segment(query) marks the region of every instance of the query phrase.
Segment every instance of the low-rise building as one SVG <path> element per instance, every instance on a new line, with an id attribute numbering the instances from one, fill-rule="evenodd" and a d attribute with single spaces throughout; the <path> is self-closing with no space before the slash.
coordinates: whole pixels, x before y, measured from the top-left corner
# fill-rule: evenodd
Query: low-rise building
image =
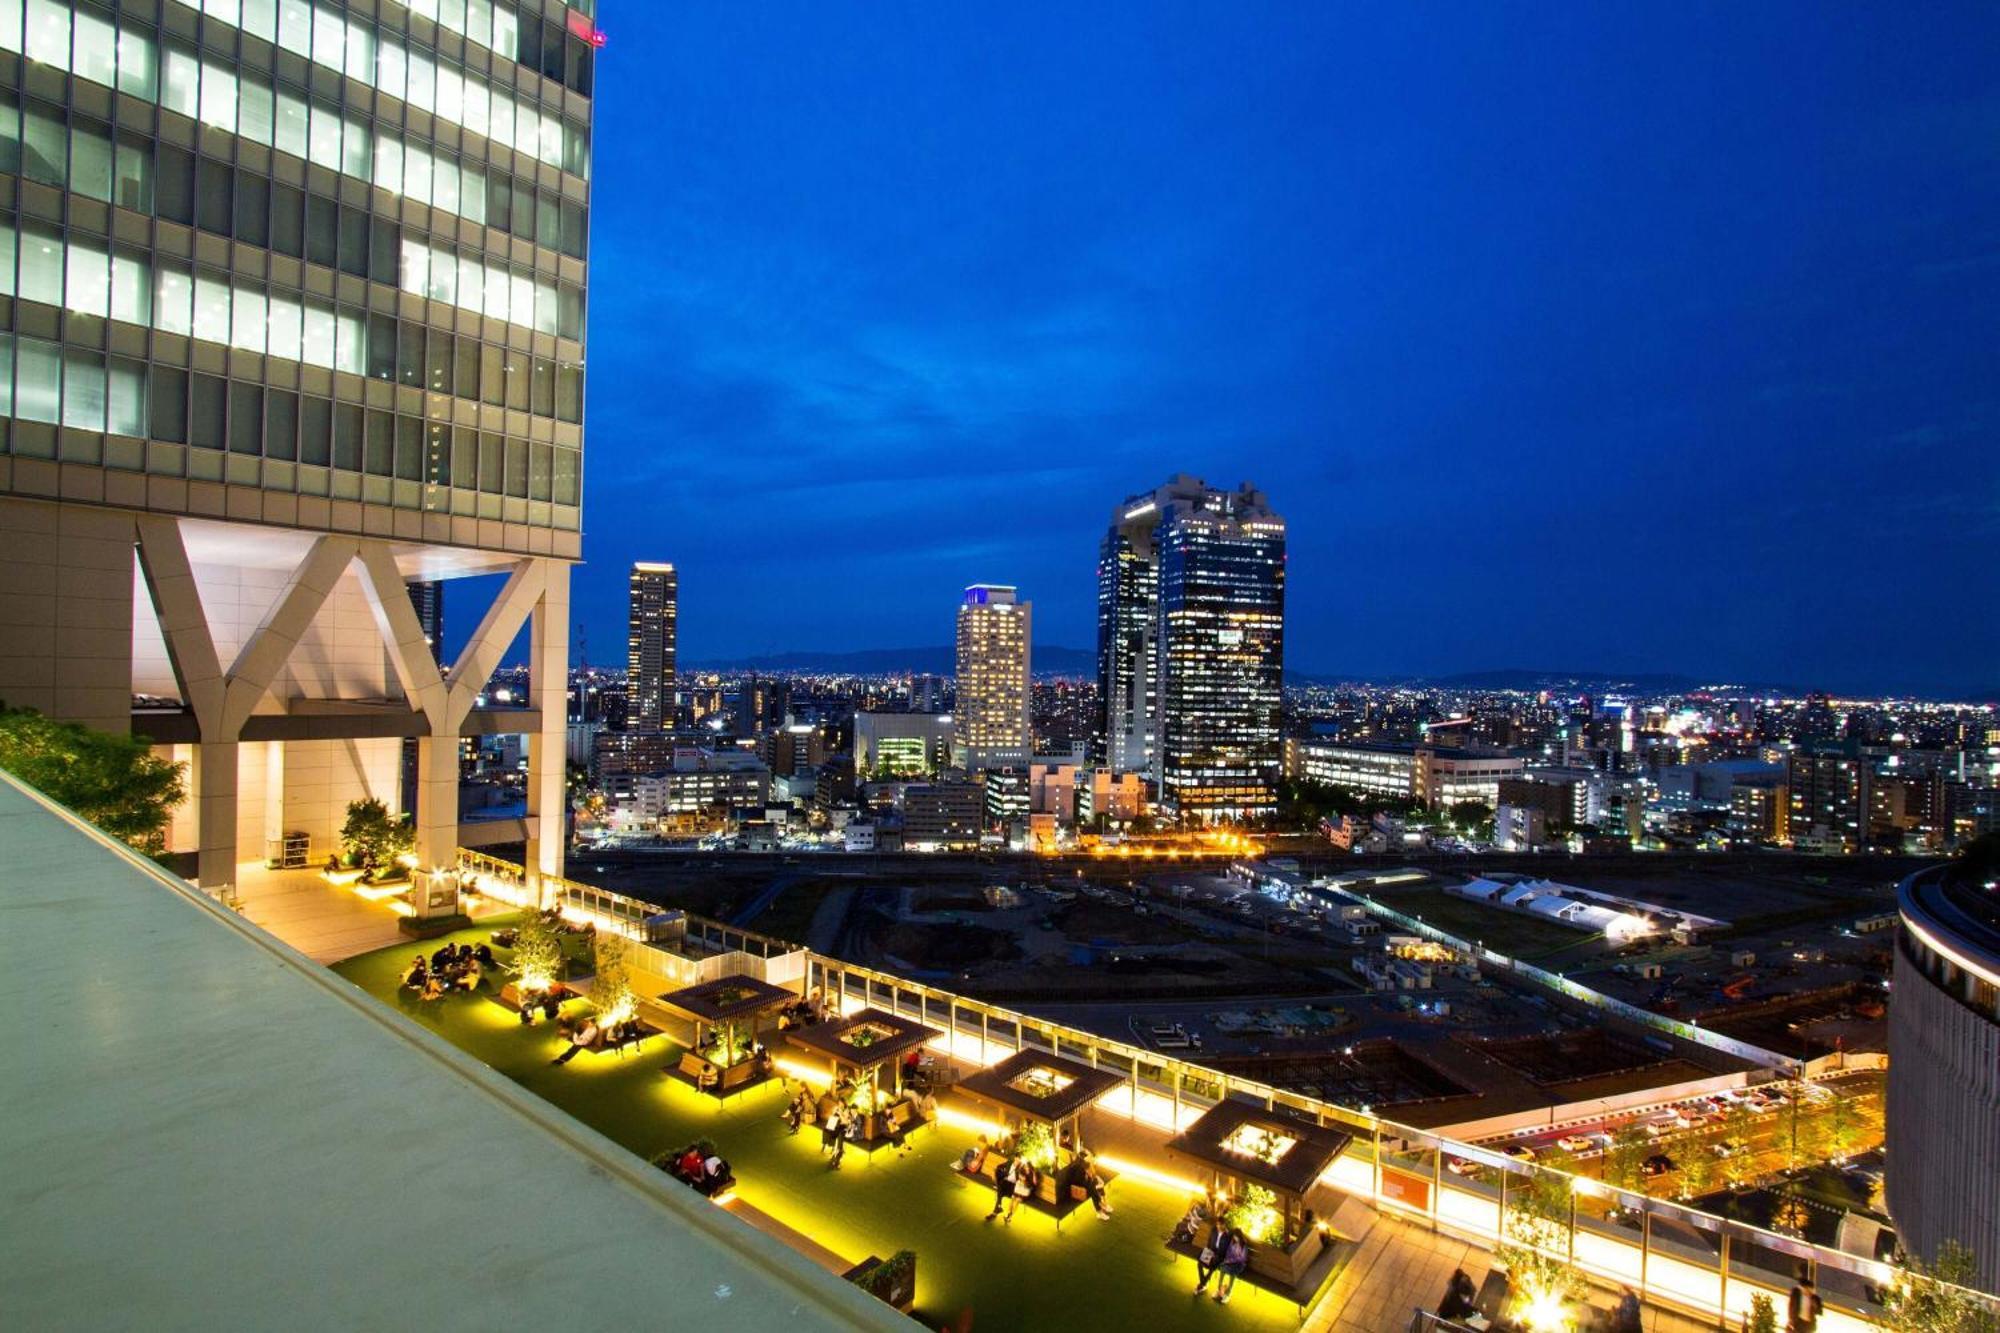
<path id="1" fill-rule="evenodd" d="M 903 793 L 903 845 L 911 850 L 936 850 L 977 848 L 984 827 L 985 795 L 983 784 L 976 782 L 942 782 L 910 785 Z"/>

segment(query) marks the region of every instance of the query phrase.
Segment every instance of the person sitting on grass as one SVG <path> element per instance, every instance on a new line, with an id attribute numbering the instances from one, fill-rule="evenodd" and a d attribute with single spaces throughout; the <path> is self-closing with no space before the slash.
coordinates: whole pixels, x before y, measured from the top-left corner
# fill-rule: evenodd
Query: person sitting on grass
<path id="1" fill-rule="evenodd" d="M 405 970 L 400 979 L 400 985 L 405 989 L 421 990 L 427 980 L 428 972 L 423 954 L 416 954 L 411 963 Z"/>
<path id="2" fill-rule="evenodd" d="M 602 1038 L 603 1034 L 594 1018 L 589 1018 L 570 1037 L 570 1046 L 550 1062 L 555 1065 L 565 1065 L 582 1050 L 595 1048 Z"/>

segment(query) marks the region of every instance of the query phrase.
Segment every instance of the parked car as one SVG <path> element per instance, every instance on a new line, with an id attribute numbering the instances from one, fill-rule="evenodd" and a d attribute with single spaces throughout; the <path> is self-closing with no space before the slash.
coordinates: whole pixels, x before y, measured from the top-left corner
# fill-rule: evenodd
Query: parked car
<path id="1" fill-rule="evenodd" d="M 1642 1173 L 1649 1178 L 1654 1178 L 1672 1171 L 1676 1169 L 1676 1164 L 1671 1158 L 1663 1154 L 1654 1154 L 1647 1157 L 1642 1164 Z"/>
<path id="2" fill-rule="evenodd" d="M 1727 1159 L 1743 1151 L 1745 1145 L 1737 1139 L 1723 1139 L 1709 1145 L 1710 1152 L 1719 1159 Z"/>
<path id="3" fill-rule="evenodd" d="M 1470 1177 L 1476 1175 L 1481 1169 L 1480 1164 L 1459 1157 L 1447 1155 L 1446 1164 L 1447 1170 L 1459 1176 Z"/>
<path id="4" fill-rule="evenodd" d="M 1593 1139 L 1588 1136 L 1576 1134 L 1571 1134 L 1558 1139 L 1557 1146 L 1566 1152 L 1575 1153 L 1585 1152 L 1594 1150 L 1597 1146 Z"/>
<path id="5" fill-rule="evenodd" d="M 1503 1150 L 1505 1155 L 1518 1161 L 1525 1162 L 1532 1162 L 1536 1160 L 1536 1154 L 1533 1148 L 1526 1144 L 1518 1143 L 1507 1145 Z"/>

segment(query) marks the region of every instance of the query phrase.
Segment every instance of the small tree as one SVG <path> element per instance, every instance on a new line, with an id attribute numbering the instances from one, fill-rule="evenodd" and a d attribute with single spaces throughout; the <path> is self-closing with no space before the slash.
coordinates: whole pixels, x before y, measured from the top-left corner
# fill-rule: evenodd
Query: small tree
<path id="1" fill-rule="evenodd" d="M 164 853 L 172 810 L 186 798 L 185 766 L 157 758 L 143 741 L 131 736 L 94 731 L 79 725 L 55 721 L 31 710 L 0 707 L 0 766 L 107 833 L 156 858 Z"/>
<path id="2" fill-rule="evenodd" d="M 372 870 L 391 864 L 399 857 L 413 851 L 415 839 L 414 830 L 408 815 L 392 815 L 380 799 L 369 798 L 352 802 L 348 805 L 341 835 L 342 848 L 350 863 Z"/>
<path id="3" fill-rule="evenodd" d="M 542 913 L 530 912 L 524 916 L 516 931 L 513 963 L 524 992 L 543 991 L 563 979 L 564 959 L 560 939 L 553 922 Z"/>
<path id="4" fill-rule="evenodd" d="M 1512 1313 L 1516 1319 L 1531 1330 L 1554 1326 L 1549 1321 L 1567 1300 L 1583 1291 L 1583 1279 L 1570 1263 L 1574 1219 L 1571 1177 L 1557 1169 L 1532 1170 L 1524 1181 L 1509 1181 L 1499 1254 L 1506 1267 L 1517 1304 Z"/>
<path id="5" fill-rule="evenodd" d="M 1971 1249 L 1953 1239 L 1941 1243 L 1935 1262 L 1927 1264 L 1915 1256 L 1907 1256 L 1901 1261 L 1898 1281 L 1885 1297 L 1886 1327 L 1897 1333 L 1992 1333 L 2000 1327 L 1991 1307 L 1967 1287 L 1976 1280 L 1976 1263 Z"/>
<path id="6" fill-rule="evenodd" d="M 1824 1117 L 1827 1146 L 1834 1157 L 1843 1158 L 1853 1150 L 1859 1140 L 1861 1129 L 1860 1117 L 1855 1099 L 1840 1095 L 1829 1106 Z"/>
<path id="7" fill-rule="evenodd" d="M 636 1005 L 626 958 L 626 939 L 609 931 L 600 931 L 596 936 L 591 997 L 599 1017 L 608 1022 L 621 1022 L 631 1017 Z"/>
<path id="8" fill-rule="evenodd" d="M 1689 1151 L 1684 1154 L 1678 1168 L 1678 1175 L 1682 1197 L 1691 1198 L 1707 1192 L 1713 1185 L 1716 1172 L 1716 1159 L 1701 1145 L 1690 1145 Z"/>
<path id="9" fill-rule="evenodd" d="M 1615 1131 L 1605 1159 L 1604 1178 L 1611 1185 L 1622 1190 L 1644 1192 L 1643 1162 L 1650 1142 L 1637 1124 L 1627 1124 Z"/>
<path id="10" fill-rule="evenodd" d="M 1745 1333 L 1778 1333 L 1776 1308 L 1773 1298 L 1762 1293 L 1752 1294 L 1750 1311 Z"/>

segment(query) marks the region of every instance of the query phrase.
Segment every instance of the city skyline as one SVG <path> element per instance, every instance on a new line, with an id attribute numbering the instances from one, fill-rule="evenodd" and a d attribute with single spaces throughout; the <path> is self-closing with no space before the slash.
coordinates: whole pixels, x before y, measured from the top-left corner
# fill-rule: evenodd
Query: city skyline
<path id="1" fill-rule="evenodd" d="M 2000 642 L 1990 594 L 1897 571 L 1990 566 L 1997 550 L 1987 360 L 1999 270 L 1968 220 L 1991 215 L 1992 111 L 1972 32 L 1993 15 L 1920 26 L 1859 12 L 1831 25 L 1776 7 L 1685 19 L 1592 12 L 1558 32 L 1502 11 L 1475 27 L 1395 14 L 1162 14 L 1131 44 L 1117 15 L 1044 27 L 1018 13 L 981 32 L 945 14 L 861 35 L 810 11 L 773 25 L 699 9 L 606 15 L 612 49 L 644 57 L 648 77 L 607 76 L 598 99 L 606 126 L 675 125 L 672 173 L 647 169 L 654 135 L 610 132 L 592 242 L 628 279 L 594 296 L 590 563 L 578 572 L 577 612 L 596 644 L 618 640 L 624 564 L 659 557 L 682 567 L 687 661 L 949 642 L 935 607 L 982 579 L 1035 588 L 1042 643 L 1089 649 L 1094 588 L 1076 572 L 1101 535 L 1102 512 L 1139 479 L 1183 470 L 1227 486 L 1251 477 L 1281 501 L 1293 529 L 1289 665 L 1306 675 L 1429 676 L 1505 667 L 1638 672 L 1948 695 L 1991 689 Z M 800 599 L 792 576 L 869 594 Z M 1585 54 L 1631 51 L 1614 87 Z M 1181 48 L 1234 53 L 1191 72 L 1175 62 Z M 1260 68 L 1254 94 L 1229 71 Z"/>

